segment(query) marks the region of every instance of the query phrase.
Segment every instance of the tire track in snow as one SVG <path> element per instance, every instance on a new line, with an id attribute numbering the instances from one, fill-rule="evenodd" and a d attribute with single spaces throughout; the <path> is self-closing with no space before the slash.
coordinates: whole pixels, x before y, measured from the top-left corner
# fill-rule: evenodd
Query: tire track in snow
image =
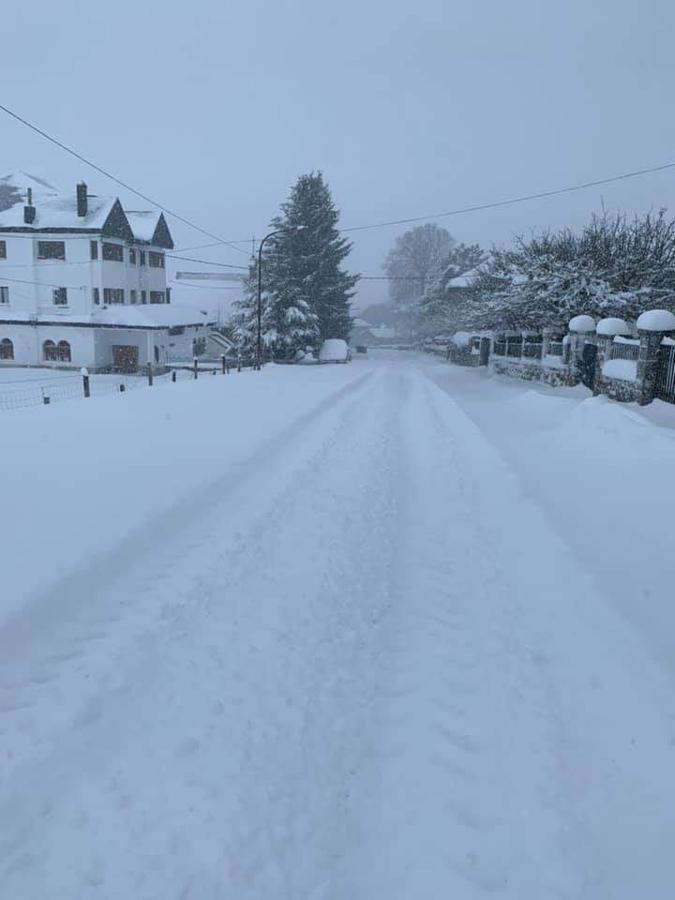
<path id="1" fill-rule="evenodd" d="M 247 495 L 254 477 L 261 481 L 258 497 L 250 497 L 247 513 L 234 523 L 216 503 L 193 525 L 184 518 L 173 542 L 127 573 L 121 573 L 98 597 L 103 612 L 121 591 L 128 601 L 140 587 L 152 585 L 155 597 L 142 597 L 143 605 L 154 599 L 153 609 L 161 610 L 168 591 L 177 603 L 165 620 L 153 618 L 141 624 L 157 629 L 155 634 L 139 632 L 120 636 L 130 644 L 108 648 L 120 662 L 121 670 L 105 673 L 73 723 L 67 717 L 54 728 L 45 705 L 49 697 L 42 695 L 42 724 L 48 729 L 40 754 L 45 761 L 18 769 L 15 778 L 8 782 L 2 801 L 0 852 L 9 866 L 30 842 L 31 831 L 44 831 L 44 841 L 50 840 L 49 823 L 43 820 L 43 808 L 49 820 L 68 789 L 93 772 L 120 751 L 122 733 L 127 726 L 137 738 L 140 722 L 136 719 L 125 722 L 157 683 L 165 658 L 184 654 L 181 644 L 190 634 L 194 617 L 207 623 L 211 612 L 222 609 L 223 578 L 235 583 L 246 571 L 259 568 L 251 549 L 279 518 L 276 509 L 295 494 L 307 475 L 345 430 L 360 418 L 359 396 L 367 388 L 370 375 L 335 395 L 338 401 L 328 409 L 314 410 L 287 429 L 288 442 L 275 446 L 274 460 L 264 473 L 259 468 L 268 462 L 272 448 L 264 448 L 252 462 L 251 478 L 233 487 L 229 478 L 222 481 L 221 503 Z M 88 672 L 51 670 L 48 681 L 58 680 L 61 697 L 73 691 L 86 695 Z M 157 584 L 154 574 L 172 565 L 179 562 L 183 575 L 168 585 Z M 226 597 L 236 618 L 238 600 L 228 591 Z M 185 553 L 181 547 L 184 534 L 193 550 Z M 40 851 L 24 863 L 24 869 L 42 855 Z M 85 634 L 92 614 L 88 609 L 84 625 Z M 192 570 L 185 571 L 188 558 L 194 558 Z M 80 639 L 76 629 L 67 642 Z M 189 539 L 190 527 L 197 537 Z M 24 660 L 28 667 L 37 660 Z M 63 667 L 66 661 L 51 661 Z"/>

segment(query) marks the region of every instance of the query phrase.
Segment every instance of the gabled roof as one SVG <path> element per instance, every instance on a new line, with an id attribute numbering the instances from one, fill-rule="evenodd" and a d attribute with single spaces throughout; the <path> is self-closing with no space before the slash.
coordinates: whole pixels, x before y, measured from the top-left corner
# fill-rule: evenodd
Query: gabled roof
<path id="1" fill-rule="evenodd" d="M 37 231 L 46 230 L 76 230 L 102 231 L 116 203 L 124 216 L 119 200 L 113 197 L 100 197 L 89 195 L 87 199 L 87 214 L 83 217 L 77 216 L 77 205 L 75 189 L 71 194 L 63 194 L 43 182 L 19 172 L 0 180 L 6 186 L 5 199 L 9 204 L 0 213 L 0 229 L 17 229 Z M 33 191 L 32 201 L 36 211 L 35 218 L 32 224 L 27 225 L 24 220 L 24 207 L 27 201 L 27 188 Z"/>
<path id="2" fill-rule="evenodd" d="M 125 213 L 134 235 L 136 241 L 149 244 L 167 249 L 174 249 L 174 244 L 163 214 L 158 214 L 156 210 L 126 210 Z"/>
<path id="3" fill-rule="evenodd" d="M 145 243 L 173 250 L 174 244 L 163 214 L 150 210 L 125 212 L 118 198 L 87 194 L 87 214 L 81 217 L 77 213 L 77 197 L 75 189 L 68 193 L 63 193 L 43 180 L 22 171 L 18 171 L 0 179 L 0 230 L 43 231 L 53 232 L 66 231 L 100 232 L 104 236 L 116 237 L 131 242 Z M 28 189 L 32 191 L 32 203 L 35 208 L 35 219 L 30 225 L 24 221 L 24 207 L 27 203 Z"/>

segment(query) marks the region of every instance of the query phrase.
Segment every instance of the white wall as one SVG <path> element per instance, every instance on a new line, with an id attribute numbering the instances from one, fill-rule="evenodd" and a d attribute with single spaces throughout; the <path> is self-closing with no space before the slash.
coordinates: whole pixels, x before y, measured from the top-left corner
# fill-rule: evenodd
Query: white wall
<path id="1" fill-rule="evenodd" d="M 72 326 L 35 326 L 27 324 L 13 325 L 4 325 L 0 322 L 0 339 L 9 338 L 14 344 L 14 360 L 9 361 L 0 360 L 0 366 L 24 365 L 33 366 L 46 366 L 58 368 L 78 368 L 83 366 L 94 367 L 95 361 L 94 328 L 79 328 Z M 71 363 L 48 362 L 43 359 L 43 343 L 46 339 L 58 344 L 62 339 L 69 342 L 71 349 Z"/>
<path id="2" fill-rule="evenodd" d="M 137 253 L 137 265 L 129 263 L 129 245 L 117 240 L 107 241 L 123 246 L 124 262 L 102 260 L 102 240 L 100 235 L 44 234 L 23 234 L 1 233 L 0 238 L 7 243 L 7 259 L 0 259 L 0 284 L 6 284 L 9 289 L 9 306 L 0 305 L 0 318 L 10 318 L 12 311 L 43 316 L 78 314 L 85 315 L 93 309 L 93 288 L 99 288 L 101 305 L 103 305 L 103 288 L 122 288 L 125 292 L 125 303 L 130 303 L 130 290 L 135 288 L 139 304 L 141 290 L 146 290 L 148 304 L 150 291 L 166 291 L 166 268 L 151 268 L 148 263 L 150 249 L 164 253 L 158 248 L 143 247 L 146 257 L 146 265 L 138 265 L 140 248 L 134 244 Z M 37 260 L 38 240 L 64 240 L 66 260 Z M 68 292 L 68 303 L 66 307 L 53 305 L 53 287 L 66 287 Z M 98 244 L 98 260 L 91 260 L 90 240 L 96 240 Z M 3 281 L 3 274 L 26 283 Z"/>

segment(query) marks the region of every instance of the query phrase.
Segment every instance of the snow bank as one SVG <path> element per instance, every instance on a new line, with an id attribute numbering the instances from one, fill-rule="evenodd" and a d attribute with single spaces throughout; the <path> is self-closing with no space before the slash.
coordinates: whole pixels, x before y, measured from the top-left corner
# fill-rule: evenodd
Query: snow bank
<path id="1" fill-rule="evenodd" d="M 579 315 L 572 318 L 569 323 L 569 330 L 572 332 L 591 332 L 595 331 L 596 324 L 594 319 L 588 315 Z"/>
<path id="2" fill-rule="evenodd" d="M 645 312 L 641 314 L 637 321 L 637 329 L 647 331 L 675 331 L 675 315 L 670 311 L 662 309 L 653 309 Z"/>
<path id="3" fill-rule="evenodd" d="M 616 379 L 627 381 L 636 381 L 637 377 L 637 362 L 633 360 L 621 359 L 612 359 L 604 362 L 602 368 L 602 372 L 606 377 Z"/>
<path id="4" fill-rule="evenodd" d="M 249 372 L 210 377 L 70 403 L 55 404 L 2 413 L 3 442 L 0 490 L 4 518 L 13 525 L 2 532 L 2 590 L 0 594 L 0 619 L 24 604 L 31 595 L 49 589 L 53 584 L 142 529 L 145 525 L 229 470 L 245 471 L 252 453 L 265 443 L 277 444 L 292 421 L 318 406 L 329 405 L 339 389 L 364 377 L 364 365 L 306 368 L 291 366 L 266 367 L 262 373 Z"/>
<path id="5" fill-rule="evenodd" d="M 608 336 L 621 335 L 626 335 L 630 334 L 630 328 L 626 322 L 622 319 L 613 317 L 609 317 L 600 320 L 597 325 L 596 330 L 598 335 Z"/>
<path id="6" fill-rule="evenodd" d="M 462 331 L 458 331 L 453 335 L 451 339 L 455 346 L 460 347 L 467 347 L 472 339 L 472 334 L 468 332 Z"/>

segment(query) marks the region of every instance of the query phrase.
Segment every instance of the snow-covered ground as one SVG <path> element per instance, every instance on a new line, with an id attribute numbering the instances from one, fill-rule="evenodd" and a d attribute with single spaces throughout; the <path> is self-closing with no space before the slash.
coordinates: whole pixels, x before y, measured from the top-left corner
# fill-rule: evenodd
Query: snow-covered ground
<path id="1" fill-rule="evenodd" d="M 669 475 L 675 437 L 675 409 L 655 406 L 643 413 L 573 392 L 534 388 L 406 354 L 376 354 L 343 367 L 269 367 L 258 376 L 205 378 L 164 389 L 3 414 L 3 518 L 0 646 L 0 895 L 21 900 L 111 898 L 222 900 L 435 900 L 496 895 L 514 900 L 667 898 L 673 894 L 675 823 L 675 616 L 671 599 L 675 565 L 668 546 L 675 487 Z"/>

